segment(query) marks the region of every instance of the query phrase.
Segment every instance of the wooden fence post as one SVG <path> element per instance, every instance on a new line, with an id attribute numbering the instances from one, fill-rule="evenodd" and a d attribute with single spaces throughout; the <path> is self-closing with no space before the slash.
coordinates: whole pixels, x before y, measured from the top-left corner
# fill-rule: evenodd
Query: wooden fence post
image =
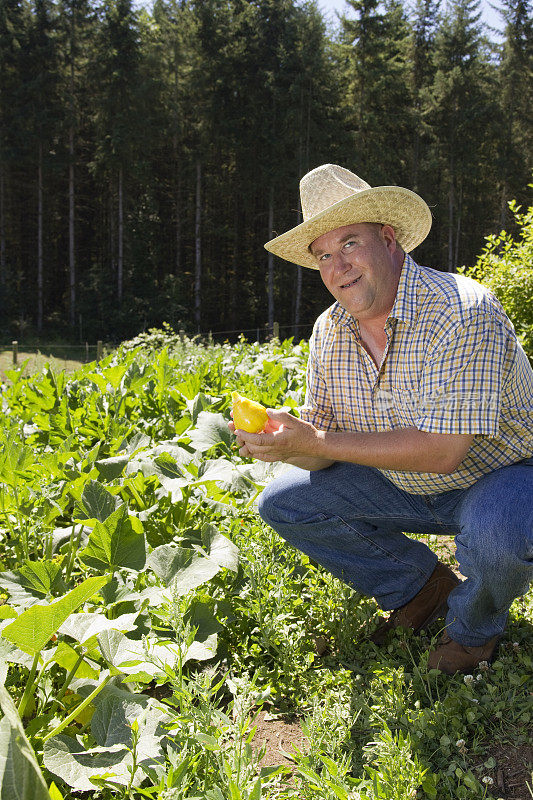
<path id="1" fill-rule="evenodd" d="M 18 341 L 13 339 L 12 344 L 13 363 L 15 366 L 18 362 Z"/>
<path id="2" fill-rule="evenodd" d="M 276 321 L 274 321 L 273 324 L 273 338 L 279 340 L 279 323 Z"/>
<path id="3" fill-rule="evenodd" d="M 96 359 L 98 363 L 102 358 L 103 354 L 103 344 L 102 340 L 98 340 L 97 343 L 97 354 Z"/>

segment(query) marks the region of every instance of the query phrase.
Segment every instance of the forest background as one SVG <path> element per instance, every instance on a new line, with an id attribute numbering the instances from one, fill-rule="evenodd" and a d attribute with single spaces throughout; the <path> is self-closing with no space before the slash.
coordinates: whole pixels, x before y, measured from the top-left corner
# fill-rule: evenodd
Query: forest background
<path id="1" fill-rule="evenodd" d="M 291 0 L 156 0 L 152 8 L 137 8 L 128 0 L 0 0 L 0 335 L 3 339 L 36 337 L 116 342 L 164 321 L 189 333 L 208 332 L 229 338 L 279 323 L 281 336 L 307 337 L 315 316 L 330 302 L 317 274 L 268 256 L 262 243 L 301 221 L 297 183 L 303 173 L 324 162 L 336 162 L 353 170 L 372 185 L 400 184 L 418 191 L 430 205 L 434 219 L 432 233 L 414 254 L 418 262 L 449 271 L 474 263 L 487 235 L 514 225 L 507 201 L 527 204 L 531 178 L 533 29 L 530 0 L 500 0 L 502 36 L 495 37 L 483 24 L 477 0 L 382 0 L 346 0 L 346 13 L 335 27 L 327 24 L 316 3 Z"/>

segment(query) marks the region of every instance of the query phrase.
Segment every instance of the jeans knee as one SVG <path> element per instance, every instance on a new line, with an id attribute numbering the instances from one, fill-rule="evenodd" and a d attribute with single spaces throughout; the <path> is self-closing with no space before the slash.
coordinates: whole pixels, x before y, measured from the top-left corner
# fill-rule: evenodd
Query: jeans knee
<path id="1" fill-rule="evenodd" d="M 291 527 L 313 522 L 320 522 L 326 519 L 327 515 L 323 513 L 316 501 L 316 492 L 310 491 L 310 487 L 304 483 L 298 481 L 299 476 L 293 481 L 282 476 L 265 487 L 258 500 L 258 510 L 261 517 L 264 521 L 276 530 L 287 526 Z"/>
<path id="2" fill-rule="evenodd" d="M 461 533 L 457 540 L 459 546 L 461 542 L 476 555 L 476 559 L 485 564 L 491 564 L 505 568 L 519 563 L 525 568 L 533 565 L 533 505 L 529 502 L 533 489 L 533 468 L 516 465 L 512 465 L 489 474 L 483 478 L 469 490 L 462 504 L 460 512 L 460 521 Z"/>
<path id="3" fill-rule="evenodd" d="M 277 494 L 271 491 L 272 483 L 263 490 L 258 499 L 258 511 L 260 516 L 267 524 L 271 524 L 274 515 L 276 517 L 275 498 Z"/>
<path id="4" fill-rule="evenodd" d="M 510 525 L 502 520 L 498 521 L 479 515 L 475 521 L 466 526 L 462 526 L 461 532 L 456 539 L 458 554 L 465 547 L 478 565 L 498 571 L 502 574 L 518 567 L 525 568 L 529 567 L 533 568 L 533 543 L 530 533 L 519 526 Z"/>

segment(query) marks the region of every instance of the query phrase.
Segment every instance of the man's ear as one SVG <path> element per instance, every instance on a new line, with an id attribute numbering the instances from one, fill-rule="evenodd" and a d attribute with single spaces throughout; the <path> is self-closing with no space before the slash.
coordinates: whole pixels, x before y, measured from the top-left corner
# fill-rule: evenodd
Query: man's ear
<path id="1" fill-rule="evenodd" d="M 383 239 L 390 250 L 394 252 L 398 249 L 398 245 L 394 228 L 390 225 L 386 224 L 382 225 L 380 233 Z"/>

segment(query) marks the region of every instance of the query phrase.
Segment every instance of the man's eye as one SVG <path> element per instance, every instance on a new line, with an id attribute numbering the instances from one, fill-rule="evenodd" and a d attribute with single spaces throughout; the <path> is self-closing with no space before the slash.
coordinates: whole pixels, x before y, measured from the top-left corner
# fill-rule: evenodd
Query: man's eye
<path id="1" fill-rule="evenodd" d="M 330 258 L 330 254 L 326 253 L 319 257 L 319 261 L 323 261 Z"/>
<path id="2" fill-rule="evenodd" d="M 354 241 L 349 241 L 345 243 L 344 248 L 345 249 L 350 247 L 351 246 L 355 245 L 357 243 Z"/>

